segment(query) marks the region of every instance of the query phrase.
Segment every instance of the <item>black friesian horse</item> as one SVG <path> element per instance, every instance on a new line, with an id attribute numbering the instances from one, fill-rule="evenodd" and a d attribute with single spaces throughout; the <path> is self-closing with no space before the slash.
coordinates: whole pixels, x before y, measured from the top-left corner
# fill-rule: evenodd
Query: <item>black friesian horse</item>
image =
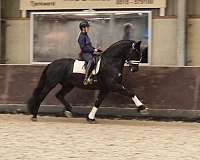
<path id="1" fill-rule="evenodd" d="M 122 84 L 122 74 L 125 63 L 128 63 L 132 72 L 138 70 L 138 66 L 142 56 L 140 48 L 141 41 L 136 42 L 131 40 L 123 40 L 115 43 L 102 53 L 101 57 L 101 62 L 99 72 L 96 76 L 97 82 L 90 85 L 84 86 L 83 83 L 83 79 L 80 80 L 80 76 L 72 73 L 75 60 L 73 59 L 67 59 L 67 58 L 56 60 L 48 65 L 44 70 L 42 74 L 39 82 L 33 93 L 32 97 L 28 100 L 28 109 L 31 113 L 33 115 L 32 120 L 37 120 L 37 116 L 39 108 L 41 103 L 50 91 L 51 91 L 59 82 L 62 86 L 61 90 L 55 95 L 65 107 L 65 113 L 71 113 L 72 109 L 68 102 L 65 100 L 64 96 L 68 93 L 75 87 L 93 90 L 99 90 L 99 94 L 91 111 L 88 115 L 87 118 L 88 121 L 95 121 L 95 115 L 99 107 L 106 95 L 110 92 L 117 92 L 121 94 L 129 97 L 133 100 L 137 107 L 138 112 L 142 111 L 147 109 L 140 101 L 136 96 L 134 92 L 128 91 Z"/>

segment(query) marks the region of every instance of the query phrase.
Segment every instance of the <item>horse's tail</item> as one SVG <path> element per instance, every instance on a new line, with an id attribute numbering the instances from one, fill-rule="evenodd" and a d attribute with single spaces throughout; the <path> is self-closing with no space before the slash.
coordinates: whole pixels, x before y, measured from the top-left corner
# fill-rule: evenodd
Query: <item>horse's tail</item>
<path id="1" fill-rule="evenodd" d="M 28 100 L 27 107 L 28 113 L 29 111 L 32 115 L 33 114 L 34 108 L 35 105 L 38 98 L 38 97 L 43 89 L 45 85 L 46 77 L 46 72 L 48 68 L 48 66 L 46 67 L 45 68 L 42 73 L 39 81 L 37 86 L 34 90 L 31 98 Z"/>

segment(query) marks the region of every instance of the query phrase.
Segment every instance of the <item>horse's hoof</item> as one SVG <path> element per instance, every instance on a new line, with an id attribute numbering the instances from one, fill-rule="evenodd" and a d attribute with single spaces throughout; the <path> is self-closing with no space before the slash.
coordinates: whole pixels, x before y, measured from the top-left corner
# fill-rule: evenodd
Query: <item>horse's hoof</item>
<path id="1" fill-rule="evenodd" d="M 90 119 L 88 116 L 87 118 L 87 122 L 91 124 L 96 124 L 96 120 L 94 119 Z"/>
<path id="2" fill-rule="evenodd" d="M 64 111 L 64 115 L 69 118 L 73 117 L 72 116 L 72 113 L 69 111 Z"/>
<path id="3" fill-rule="evenodd" d="M 34 122 L 38 121 L 39 120 L 35 117 L 33 117 L 30 119 Z"/>
<path id="4" fill-rule="evenodd" d="M 148 115 L 149 113 L 148 108 L 145 109 L 140 111 L 140 114 L 144 115 Z"/>
<path id="5" fill-rule="evenodd" d="M 148 109 L 145 105 L 142 105 L 138 107 L 137 110 L 138 112 L 144 115 L 147 114 L 149 114 Z"/>

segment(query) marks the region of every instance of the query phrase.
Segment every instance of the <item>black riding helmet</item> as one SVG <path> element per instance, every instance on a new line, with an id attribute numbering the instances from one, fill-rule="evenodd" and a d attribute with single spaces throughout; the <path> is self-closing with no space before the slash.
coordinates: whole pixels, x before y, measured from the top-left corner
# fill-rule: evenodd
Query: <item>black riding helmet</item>
<path id="1" fill-rule="evenodd" d="M 82 28 L 89 27 L 90 26 L 88 22 L 88 21 L 85 20 L 81 22 L 80 22 L 79 27 L 82 31 Z"/>

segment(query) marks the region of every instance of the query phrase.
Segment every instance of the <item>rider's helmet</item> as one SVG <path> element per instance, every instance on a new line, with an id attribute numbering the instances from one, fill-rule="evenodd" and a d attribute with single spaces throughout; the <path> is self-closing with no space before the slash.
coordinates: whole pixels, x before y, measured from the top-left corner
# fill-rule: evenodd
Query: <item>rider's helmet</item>
<path id="1" fill-rule="evenodd" d="M 81 22 L 80 22 L 79 27 L 82 31 L 82 28 L 89 27 L 90 26 L 88 22 L 88 21 L 85 20 Z"/>

